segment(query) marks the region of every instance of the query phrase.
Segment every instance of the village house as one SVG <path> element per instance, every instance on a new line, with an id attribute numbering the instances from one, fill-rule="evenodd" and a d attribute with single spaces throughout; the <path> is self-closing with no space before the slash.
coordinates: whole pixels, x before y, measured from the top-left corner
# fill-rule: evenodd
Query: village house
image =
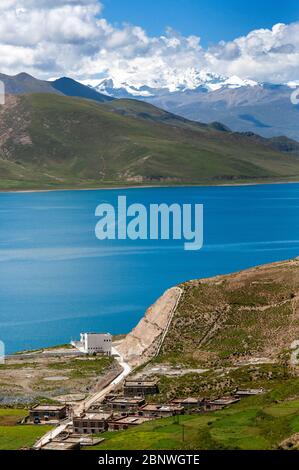
<path id="1" fill-rule="evenodd" d="M 126 381 L 124 385 L 124 395 L 127 396 L 134 397 L 141 396 L 143 397 L 147 395 L 153 395 L 159 393 L 158 386 L 156 381 L 135 381 L 129 380 L 131 381 Z"/>
<path id="2" fill-rule="evenodd" d="M 172 404 L 161 405 L 157 404 L 146 404 L 138 412 L 139 416 L 142 416 L 150 418 L 161 418 L 179 415 L 184 413 L 184 408 L 181 406 L 176 405 Z"/>
<path id="3" fill-rule="evenodd" d="M 195 408 L 203 405 L 204 401 L 203 399 L 197 398 L 190 397 L 186 398 L 176 398 L 171 401 L 171 404 L 180 406 L 184 408 L 185 409 Z"/>
<path id="4" fill-rule="evenodd" d="M 144 417 L 138 416 L 127 416 L 125 417 L 117 418 L 109 420 L 108 423 L 108 430 L 111 431 L 117 431 L 126 430 L 132 427 L 134 427 L 144 423 L 151 420 L 152 419 Z"/>
<path id="5" fill-rule="evenodd" d="M 207 411 L 213 411 L 220 410 L 226 407 L 239 402 L 241 398 L 231 397 L 223 397 L 218 399 L 210 401 L 207 401 L 204 406 L 204 410 Z"/>
<path id="6" fill-rule="evenodd" d="M 145 402 L 144 398 L 138 397 L 115 397 L 107 401 L 107 405 L 110 407 L 111 411 L 121 412 L 125 412 L 127 411 L 131 412 L 137 410 L 145 404 Z"/>
<path id="7" fill-rule="evenodd" d="M 254 396 L 259 395 L 265 393 L 264 389 L 262 388 L 258 388 L 260 389 L 251 389 L 237 390 L 235 393 L 236 396 L 241 398 L 243 397 Z"/>
<path id="8" fill-rule="evenodd" d="M 67 414 L 67 407 L 64 405 L 49 405 L 46 404 L 42 405 L 36 405 L 31 409 L 29 411 L 29 421 L 36 424 L 44 422 L 58 422 L 61 420 L 66 418 Z"/>
<path id="9" fill-rule="evenodd" d="M 80 341 L 71 341 L 71 345 L 78 349 L 81 352 L 85 354 L 103 354 L 109 356 L 111 355 L 112 347 L 112 338 L 111 334 L 105 333 L 107 334 L 97 333 L 81 333 L 80 337 Z"/>
<path id="10" fill-rule="evenodd" d="M 66 442 L 53 440 L 49 442 L 43 446 L 41 448 L 42 451 L 75 451 L 80 450 L 80 442 Z"/>
<path id="11" fill-rule="evenodd" d="M 108 430 L 108 420 L 112 418 L 112 413 L 94 412 L 86 412 L 79 416 L 73 418 L 73 428 L 75 433 L 82 434 L 97 434 Z"/>

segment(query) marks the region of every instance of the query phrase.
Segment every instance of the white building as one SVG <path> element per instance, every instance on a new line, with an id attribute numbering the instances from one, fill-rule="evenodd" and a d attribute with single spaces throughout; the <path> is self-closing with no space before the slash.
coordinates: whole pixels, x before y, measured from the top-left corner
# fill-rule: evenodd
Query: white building
<path id="1" fill-rule="evenodd" d="M 112 337 L 110 333 L 105 334 L 95 333 L 81 333 L 80 337 L 80 341 L 71 341 L 71 344 L 75 347 L 81 352 L 88 354 L 97 354 L 99 353 L 110 356 L 111 355 L 112 341 Z"/>

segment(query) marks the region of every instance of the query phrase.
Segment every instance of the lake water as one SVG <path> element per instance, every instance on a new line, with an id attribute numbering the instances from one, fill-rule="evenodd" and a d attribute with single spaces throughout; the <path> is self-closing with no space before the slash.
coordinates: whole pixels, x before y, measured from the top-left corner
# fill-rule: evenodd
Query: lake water
<path id="1" fill-rule="evenodd" d="M 228 273 L 260 264 L 299 256 L 299 184 L 282 184 L 233 187 L 159 188 L 119 190 L 68 191 L 37 193 L 0 193 L 0 339 L 5 342 L 7 352 L 65 343 L 79 336 L 81 331 L 109 331 L 113 333 L 126 333 L 138 322 L 147 308 L 168 288 L 186 280 Z M 95 238 L 95 207 L 102 202 L 116 203 L 118 195 L 126 195 L 129 203 L 204 203 L 204 248 L 197 252 L 184 251 L 182 241 L 109 241 L 101 242 Z"/>

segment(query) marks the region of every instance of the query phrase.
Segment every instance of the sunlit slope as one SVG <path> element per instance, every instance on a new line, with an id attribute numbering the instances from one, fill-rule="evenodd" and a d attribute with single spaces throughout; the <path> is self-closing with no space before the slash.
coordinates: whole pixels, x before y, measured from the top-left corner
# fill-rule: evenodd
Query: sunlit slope
<path id="1" fill-rule="evenodd" d="M 100 104 L 87 100 L 51 94 L 33 94 L 18 96 L 9 96 L 6 105 L 0 108 L 0 185 L 1 189 L 18 188 L 35 188 L 105 186 L 111 184 L 192 184 L 239 181 L 296 179 L 299 174 L 299 159 L 296 154 L 275 150 L 265 142 L 242 135 L 233 133 L 216 124 L 210 126 L 185 120 L 146 103 L 130 100 L 117 100 L 110 103 Z"/>

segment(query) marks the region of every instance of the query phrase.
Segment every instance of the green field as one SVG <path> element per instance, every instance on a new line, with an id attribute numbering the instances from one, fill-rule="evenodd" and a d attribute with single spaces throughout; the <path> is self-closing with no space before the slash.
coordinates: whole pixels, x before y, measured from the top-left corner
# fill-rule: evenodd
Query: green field
<path id="1" fill-rule="evenodd" d="M 280 443 L 286 438 L 299 431 L 299 379 L 291 379 L 280 385 L 275 385 L 275 389 L 265 395 L 251 398 L 245 398 L 237 404 L 223 410 L 199 415 L 185 415 L 178 418 L 170 418 L 153 421 L 123 432 L 111 433 L 106 433 L 100 436 L 107 438 L 104 443 L 92 449 L 95 450 L 157 450 L 161 449 L 168 450 L 181 449 L 198 450 L 223 449 L 260 450 L 277 449 Z"/>
<path id="2" fill-rule="evenodd" d="M 0 450 L 17 450 L 23 448 L 30 448 L 40 437 L 51 429 L 51 426 L 25 425 L 20 425 L 17 423 L 28 414 L 27 410 L 17 409 L 0 409 Z"/>

